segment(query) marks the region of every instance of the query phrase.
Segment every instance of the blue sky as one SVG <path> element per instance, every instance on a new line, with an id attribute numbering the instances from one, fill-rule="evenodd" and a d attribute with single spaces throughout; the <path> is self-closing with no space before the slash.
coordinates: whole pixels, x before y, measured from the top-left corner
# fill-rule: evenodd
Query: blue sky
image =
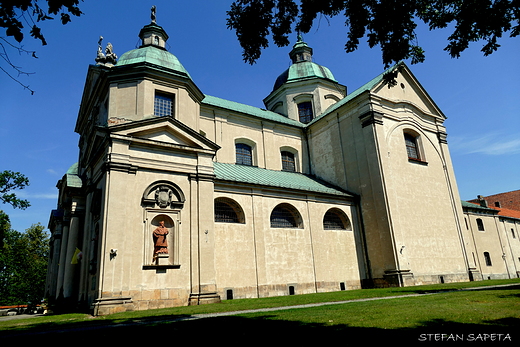
<path id="1" fill-rule="evenodd" d="M 57 21 L 44 23 L 41 27 L 49 45 L 43 47 L 35 40 L 29 38 L 24 41 L 25 48 L 37 51 L 38 59 L 10 54 L 17 64 L 34 75 L 19 77 L 35 91 L 34 96 L 0 73 L 0 170 L 20 171 L 30 178 L 30 186 L 16 194 L 31 201 L 32 206 L 26 210 L 15 210 L 6 205 L 0 207 L 9 214 L 13 228 L 22 231 L 38 222 L 47 225 L 51 209 L 56 208 L 57 196 L 56 183 L 77 159 L 79 138 L 74 129 L 88 66 L 94 64 L 99 36 L 104 36 L 103 46 L 110 41 L 117 56 L 137 47 L 139 30 L 150 21 L 150 6 L 157 5 L 157 21 L 170 35 L 168 50 L 177 56 L 202 91 L 206 94 L 263 108 L 262 100 L 271 91 L 276 77 L 290 65 L 289 47 L 279 48 L 273 45 L 264 51 L 258 63 L 252 66 L 243 62 L 240 47 L 233 31 L 226 29 L 226 14 L 232 0 L 150 1 L 126 1 L 106 0 L 101 7 L 98 1 L 86 0 L 80 5 L 84 15 L 64 26 Z M 483 43 L 475 43 L 456 60 L 443 51 L 450 33 L 446 30 L 430 32 L 421 26 L 418 30 L 419 43 L 426 50 L 426 63 L 409 65 L 416 77 L 448 118 L 446 124 L 449 144 L 461 199 L 468 200 L 479 194 L 488 195 L 519 189 L 520 159 L 520 63 L 520 39 L 502 38 L 499 51 L 485 58 L 480 51 Z M 343 49 L 346 38 L 346 30 L 340 17 L 329 20 L 322 18 L 303 39 L 314 49 L 314 61 L 329 68 L 338 81 L 353 91 L 383 71 L 379 48 L 370 49 L 363 41 L 358 51 L 346 54 Z"/>

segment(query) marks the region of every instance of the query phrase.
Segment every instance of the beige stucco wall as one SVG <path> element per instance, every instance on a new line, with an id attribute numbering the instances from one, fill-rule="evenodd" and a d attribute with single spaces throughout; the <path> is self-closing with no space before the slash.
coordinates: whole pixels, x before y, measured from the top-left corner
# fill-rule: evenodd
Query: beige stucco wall
<path id="1" fill-rule="evenodd" d="M 520 274 L 520 242 L 518 238 L 518 231 L 520 224 L 516 219 L 501 217 L 497 215 L 471 212 L 466 211 L 464 214 L 468 224 L 469 241 L 471 244 L 471 253 L 469 256 L 475 259 L 475 262 L 483 280 L 489 279 L 512 278 L 517 278 Z M 491 260 L 491 265 L 487 264 L 484 256 L 484 252 L 488 252 Z M 481 220 L 485 230 L 479 230 L 477 222 L 477 218 Z M 514 231 L 514 238 L 511 229 Z"/>
<path id="2" fill-rule="evenodd" d="M 235 298 L 274 296 L 288 294 L 288 285 L 295 286 L 295 294 L 340 290 L 340 282 L 345 283 L 346 289 L 360 288 L 359 254 L 356 248 L 356 240 L 354 228 L 359 228 L 353 221 L 352 206 L 348 203 L 338 200 L 334 202 L 329 198 L 324 200 L 309 196 L 296 196 L 266 191 L 260 189 L 246 190 L 239 188 L 233 189 L 226 185 L 216 188 L 215 198 L 225 197 L 233 200 L 242 207 L 246 223 L 215 223 L 215 262 L 219 292 L 223 298 L 227 289 L 232 289 Z M 289 203 L 299 211 L 303 222 L 301 228 L 271 228 L 269 218 L 273 209 L 280 203 Z M 323 230 L 323 217 L 326 211 L 333 207 L 341 209 L 348 217 L 352 226 L 349 230 Z"/>

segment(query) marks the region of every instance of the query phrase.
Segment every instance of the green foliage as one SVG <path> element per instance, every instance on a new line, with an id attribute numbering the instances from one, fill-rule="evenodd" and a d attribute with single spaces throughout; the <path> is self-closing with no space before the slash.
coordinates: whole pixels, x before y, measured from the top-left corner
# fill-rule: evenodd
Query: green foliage
<path id="1" fill-rule="evenodd" d="M 79 16 L 82 14 L 78 6 L 80 0 L 48 0 L 38 2 L 38 0 L 21 0 L 17 1 L 4 1 L 0 2 L 0 27 L 5 28 L 5 32 L 7 36 L 12 36 L 18 43 L 22 42 L 24 38 L 23 25 L 24 21 L 36 23 L 48 20 L 53 20 L 59 13 L 62 24 L 65 24 L 71 21 L 70 15 Z M 47 43 L 39 27 L 34 23 L 30 30 L 30 36 L 41 41 L 42 45 L 46 45 Z M 42 2 L 46 2 L 46 9 L 39 4 Z"/>
<path id="2" fill-rule="evenodd" d="M 48 45 L 40 27 L 38 26 L 40 22 L 52 20 L 59 16 L 62 24 L 66 24 L 71 21 L 71 15 L 79 17 L 82 13 L 78 6 L 80 0 L 20 0 L 14 1 L 10 1 L 0 1 L 0 28 L 5 29 L 5 36 L 0 32 L 0 55 L 6 68 L 0 65 L 0 70 L 13 80 L 29 91 L 34 95 L 34 91 L 20 81 L 16 76 L 33 74 L 32 73 L 24 71 L 12 61 L 10 57 L 12 53 L 25 54 L 37 58 L 35 51 L 25 50 L 21 44 L 27 33 L 32 37 L 40 41 L 44 45 Z M 24 25 L 24 22 L 28 25 L 27 29 Z M 14 42 L 10 39 L 13 38 Z"/>
<path id="3" fill-rule="evenodd" d="M 0 252 L 0 305 L 12 305 L 34 303 L 39 303 L 43 297 L 46 277 L 47 261 L 49 250 L 49 237 L 43 226 L 39 224 L 34 224 L 23 233 L 10 229 L 5 230 L 3 246 Z"/>
<path id="4" fill-rule="evenodd" d="M 471 42 L 484 41 L 483 53 L 487 56 L 499 48 L 498 40 L 505 33 L 510 31 L 510 36 L 514 37 L 520 35 L 520 6 L 518 0 L 348 0 L 235 0 L 227 14 L 227 27 L 235 31 L 242 49 L 244 60 L 252 64 L 260 57 L 262 49 L 268 47 L 268 37 L 271 32 L 274 43 L 279 46 L 289 45 L 288 36 L 293 30 L 293 24 L 297 31 L 305 33 L 309 32 L 318 16 L 332 17 L 340 15 L 345 16 L 345 24 L 348 29 L 345 49 L 347 53 L 355 51 L 358 47 L 361 38 L 367 38 L 368 47 L 381 46 L 383 64 L 388 67 L 404 59 L 411 59 L 412 64 L 423 62 L 425 58 L 424 50 L 418 45 L 415 30 L 420 20 L 428 25 L 430 30 L 445 28 L 452 24 L 455 29 L 448 39 L 448 44 L 444 49 L 453 57 L 459 57 Z"/>
<path id="5" fill-rule="evenodd" d="M 29 181 L 27 177 L 19 172 L 15 172 L 8 170 L 4 170 L 6 171 L 0 172 L 0 201 L 3 203 L 7 203 L 11 205 L 15 208 L 25 209 L 31 205 L 27 200 L 22 199 L 18 199 L 14 193 L 9 193 L 13 190 L 18 189 L 23 189 L 29 185 Z"/>

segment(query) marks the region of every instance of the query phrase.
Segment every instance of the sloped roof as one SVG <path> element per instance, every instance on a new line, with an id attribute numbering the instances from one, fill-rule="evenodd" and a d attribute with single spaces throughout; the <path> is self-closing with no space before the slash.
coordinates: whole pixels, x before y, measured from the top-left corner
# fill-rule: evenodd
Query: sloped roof
<path id="1" fill-rule="evenodd" d="M 202 101 L 202 104 L 205 104 L 209 106 L 217 107 L 249 115 L 268 120 L 286 124 L 301 127 L 305 127 L 305 124 L 299 122 L 292 119 L 286 117 L 278 113 L 252 106 L 232 101 L 227 100 L 213 96 L 205 95 L 205 97 Z"/>
<path id="2" fill-rule="evenodd" d="M 520 219 L 520 211 L 504 208 L 491 206 L 487 207 L 484 207 L 477 203 L 469 201 L 461 201 L 463 208 L 470 208 L 484 211 L 491 212 L 498 214 L 499 216 Z"/>
<path id="3" fill-rule="evenodd" d="M 346 197 L 354 197 L 338 188 L 320 181 L 310 176 L 299 173 L 271 170 L 250 166 L 214 162 L 214 170 L 217 180 L 254 184 L 279 188 L 291 189 L 310 192 L 328 194 Z"/>
<path id="4" fill-rule="evenodd" d="M 505 208 L 498 208 L 492 207 L 495 209 L 499 210 L 498 216 L 510 217 L 513 218 L 520 219 L 520 211 L 516 210 L 509 209 Z"/>
<path id="5" fill-rule="evenodd" d="M 465 201 L 461 201 L 462 207 L 464 208 L 468 208 L 473 209 L 480 210 L 484 212 L 490 212 L 494 213 L 497 211 L 493 209 L 488 207 L 484 207 L 479 204 L 469 202 Z"/>
<path id="6" fill-rule="evenodd" d="M 74 163 L 67 171 L 65 175 L 66 181 L 66 186 L 68 187 L 81 188 L 82 186 L 82 181 L 78 174 L 79 173 L 78 168 L 78 163 Z"/>

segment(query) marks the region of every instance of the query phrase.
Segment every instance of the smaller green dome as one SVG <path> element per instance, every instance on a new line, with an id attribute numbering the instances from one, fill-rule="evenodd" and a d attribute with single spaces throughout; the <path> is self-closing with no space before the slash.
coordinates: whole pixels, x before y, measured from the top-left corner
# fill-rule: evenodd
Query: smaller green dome
<path id="1" fill-rule="evenodd" d="M 276 79 L 276 81 L 273 90 L 275 90 L 283 84 L 289 82 L 295 82 L 295 81 L 313 78 L 322 78 L 337 82 L 334 77 L 332 73 L 328 68 L 310 61 L 304 61 L 302 62 L 294 63 Z"/>
<path id="2" fill-rule="evenodd" d="M 129 51 L 123 54 L 119 59 L 116 65 L 117 67 L 128 65 L 147 63 L 155 65 L 172 70 L 185 75 L 191 79 L 190 75 L 177 58 L 177 57 L 166 50 L 153 46 L 147 46 Z"/>
<path id="3" fill-rule="evenodd" d="M 275 90 L 285 83 L 314 78 L 322 78 L 337 82 L 329 69 L 316 63 L 312 62 L 313 49 L 306 44 L 300 35 L 298 35 L 298 40 L 289 54 L 293 64 L 276 79 L 273 90 Z"/>

